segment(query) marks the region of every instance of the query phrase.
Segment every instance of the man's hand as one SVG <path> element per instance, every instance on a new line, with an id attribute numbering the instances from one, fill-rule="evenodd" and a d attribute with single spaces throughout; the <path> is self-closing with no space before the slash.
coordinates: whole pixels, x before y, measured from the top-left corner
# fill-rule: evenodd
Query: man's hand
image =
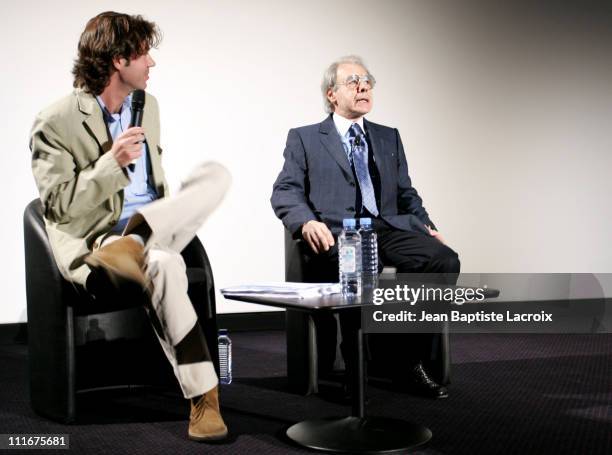
<path id="1" fill-rule="evenodd" d="M 145 139 L 144 134 L 144 129 L 141 127 L 131 127 L 118 136 L 113 145 L 110 151 L 118 163 L 120 167 L 124 168 L 134 160 L 139 158 L 142 153 L 142 143 Z"/>
<path id="2" fill-rule="evenodd" d="M 437 231 L 433 229 L 428 225 L 426 225 L 426 227 L 430 235 L 434 237 L 443 244 L 446 245 L 446 242 L 442 235 Z"/>
<path id="3" fill-rule="evenodd" d="M 323 251 L 327 251 L 335 244 L 333 236 L 331 232 L 325 223 L 312 220 L 305 223 L 302 227 L 302 235 L 314 252 L 318 254 Z"/>

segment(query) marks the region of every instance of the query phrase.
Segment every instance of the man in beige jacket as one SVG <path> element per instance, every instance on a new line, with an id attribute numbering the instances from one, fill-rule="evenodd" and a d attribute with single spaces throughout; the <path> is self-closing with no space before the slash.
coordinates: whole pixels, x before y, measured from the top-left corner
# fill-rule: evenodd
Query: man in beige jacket
<path id="1" fill-rule="evenodd" d="M 188 437 L 197 441 L 225 438 L 227 430 L 219 411 L 217 378 L 196 313 L 187 295 L 187 280 L 181 251 L 191 240 L 202 223 L 221 201 L 230 183 L 229 173 L 218 163 L 206 163 L 197 167 L 185 181 L 176 196 L 169 198 L 161 162 L 159 115 L 156 99 L 147 93 L 142 127 L 130 127 L 132 91 L 145 90 L 150 68 L 156 65 L 148 51 L 159 44 L 160 33 L 156 25 L 138 16 L 107 12 L 90 19 L 80 37 L 78 55 L 73 68 L 75 91 L 38 114 L 31 133 L 32 169 L 40 193 L 47 232 L 58 267 L 65 278 L 95 292 L 103 276 L 118 286 L 125 280 L 138 283 L 150 294 L 151 306 L 148 311 L 163 349 L 171 364 L 185 397 L 192 400 Z"/>

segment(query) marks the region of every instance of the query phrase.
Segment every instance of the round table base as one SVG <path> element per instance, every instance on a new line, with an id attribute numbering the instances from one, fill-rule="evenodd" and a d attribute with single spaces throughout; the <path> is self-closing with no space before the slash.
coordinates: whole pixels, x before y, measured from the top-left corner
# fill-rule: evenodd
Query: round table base
<path id="1" fill-rule="evenodd" d="M 382 453 L 405 452 L 427 443 L 432 438 L 432 432 L 424 426 L 397 419 L 377 417 L 344 417 L 303 421 L 292 426 L 286 432 L 288 437 L 299 445 L 318 450 L 334 452 L 342 452 L 358 454 L 377 454 Z"/>

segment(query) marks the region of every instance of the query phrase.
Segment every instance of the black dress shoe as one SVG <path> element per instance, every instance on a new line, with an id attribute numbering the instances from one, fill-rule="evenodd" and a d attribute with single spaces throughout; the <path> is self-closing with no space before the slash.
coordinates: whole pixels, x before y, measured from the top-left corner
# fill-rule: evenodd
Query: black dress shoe
<path id="1" fill-rule="evenodd" d="M 422 364 L 419 363 L 413 367 L 410 373 L 409 384 L 414 391 L 424 396 L 436 399 L 444 398 L 448 398 L 448 390 L 443 386 L 437 383 L 433 379 L 432 380 L 424 369 Z"/>

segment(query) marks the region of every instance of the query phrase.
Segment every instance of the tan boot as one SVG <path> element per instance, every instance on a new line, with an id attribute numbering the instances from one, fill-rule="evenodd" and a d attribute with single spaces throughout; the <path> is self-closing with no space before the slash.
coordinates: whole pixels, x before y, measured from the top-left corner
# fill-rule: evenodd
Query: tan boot
<path id="1" fill-rule="evenodd" d="M 218 387 L 216 386 L 202 396 L 195 405 L 191 399 L 191 407 L 189 429 L 188 431 L 189 439 L 197 441 L 204 441 L 219 440 L 225 438 L 229 432 L 220 414 L 218 392 Z"/>
<path id="2" fill-rule="evenodd" d="M 144 265 L 144 248 L 140 243 L 129 236 L 125 236 L 93 252 L 84 259 L 85 263 L 94 269 L 101 268 L 107 272 L 112 282 L 118 287 L 121 280 L 129 280 L 137 283 L 144 287 L 146 284 L 146 277 L 143 271 Z"/>

